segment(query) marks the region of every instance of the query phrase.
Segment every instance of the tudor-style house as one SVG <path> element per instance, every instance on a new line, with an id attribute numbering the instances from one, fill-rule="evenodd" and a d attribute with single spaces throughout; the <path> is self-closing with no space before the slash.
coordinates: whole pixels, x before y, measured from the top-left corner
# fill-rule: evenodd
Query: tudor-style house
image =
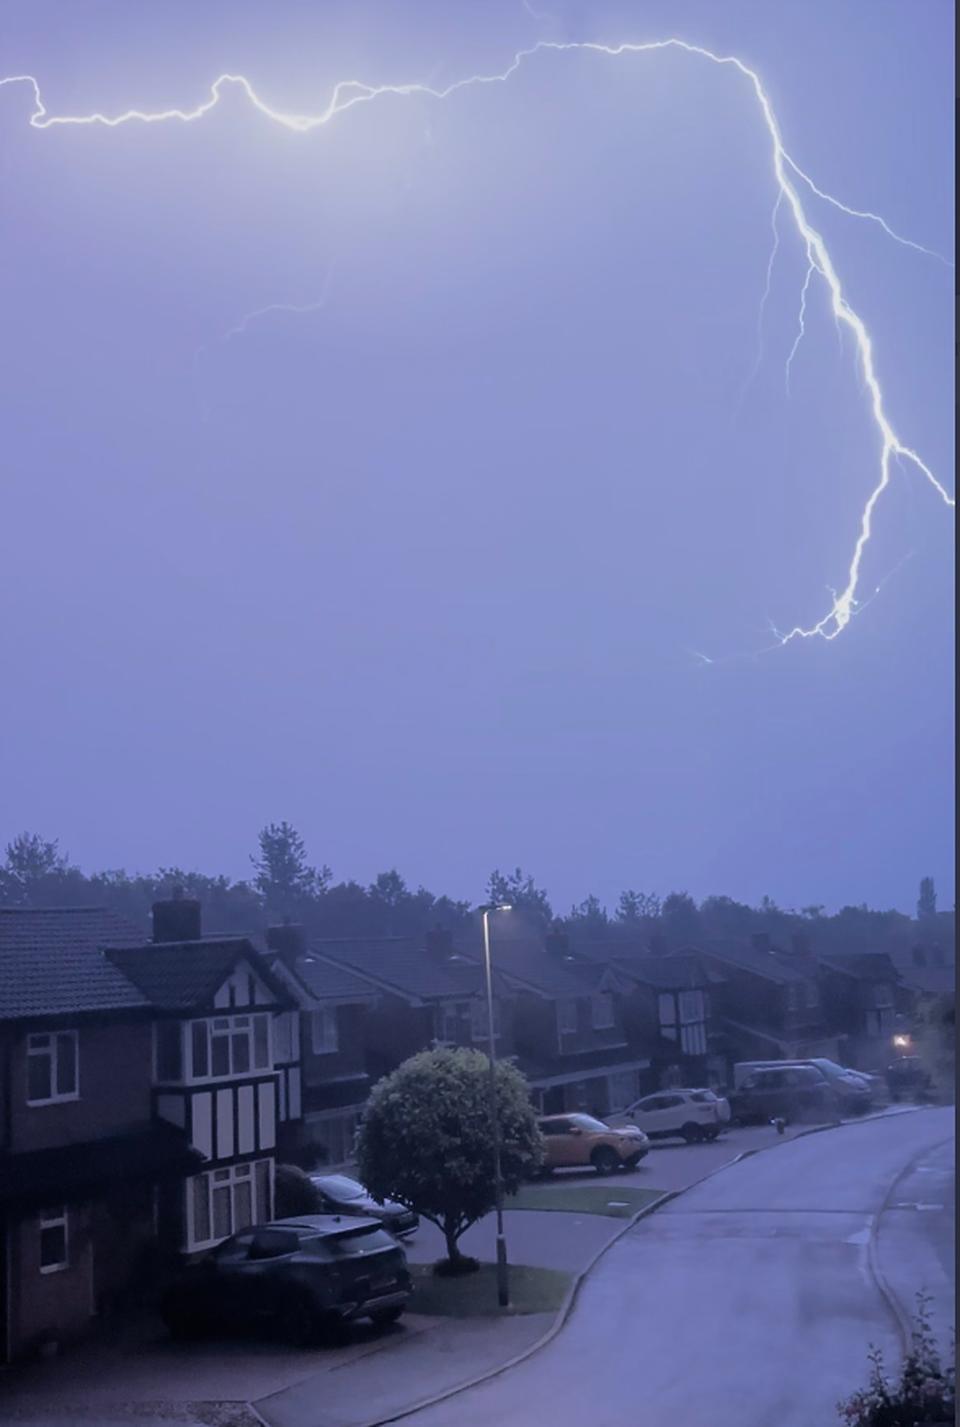
<path id="1" fill-rule="evenodd" d="M 163 1253 L 193 1252 L 271 1213 L 278 1102 L 272 1020 L 295 1003 L 248 940 L 241 938 L 201 938 L 198 904 L 177 898 L 154 907 L 154 941 L 145 945 L 138 929 L 105 909 L 0 909 L 0 1362 L 83 1334 L 92 1318 L 121 1306 L 144 1288 Z"/>
<path id="2" fill-rule="evenodd" d="M 280 1102 L 272 1025 L 276 1017 L 296 1009 L 296 1001 L 247 937 L 201 937 L 200 904 L 190 899 L 176 898 L 154 905 L 153 941 L 146 945 L 109 950 L 108 957 L 143 994 L 153 1009 L 153 1103 L 155 1115 L 185 1131 L 190 1145 L 202 1154 L 205 1168 L 174 1193 L 166 1193 L 162 1206 L 160 1231 L 167 1245 L 191 1253 L 206 1249 L 239 1229 L 271 1218 L 279 1112 L 299 1118 L 299 1105 Z"/>

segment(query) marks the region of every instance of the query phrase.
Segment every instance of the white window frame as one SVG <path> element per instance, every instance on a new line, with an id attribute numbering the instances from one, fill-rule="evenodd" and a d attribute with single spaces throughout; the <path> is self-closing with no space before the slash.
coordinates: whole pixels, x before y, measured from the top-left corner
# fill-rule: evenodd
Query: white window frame
<path id="1" fill-rule="evenodd" d="M 44 1265 L 40 1261 L 39 1272 L 44 1275 L 60 1272 L 66 1270 L 70 1267 L 69 1220 L 67 1206 L 58 1206 L 58 1212 L 48 1209 L 38 1217 L 38 1261 L 41 1257 L 41 1251 L 40 1247 L 43 1230 L 63 1227 L 64 1241 L 64 1255 L 62 1260 L 54 1264 Z"/>
<path id="2" fill-rule="evenodd" d="M 339 1026 L 335 1006 L 325 1006 L 314 1010 L 311 1014 L 311 1048 L 315 1055 L 333 1054 L 339 1052 Z"/>
<path id="3" fill-rule="evenodd" d="M 68 1029 L 27 1034 L 26 1101 L 28 1106 L 36 1106 L 73 1101 L 80 1098 L 79 1071 L 79 1039 L 77 1030 Z M 74 1088 L 71 1092 L 58 1092 L 57 1087 L 59 1054 L 58 1037 L 66 1037 L 71 1040 L 73 1048 Z M 29 1087 L 29 1060 L 42 1057 L 50 1058 L 50 1095 L 39 1098 L 30 1098 Z"/>
<path id="4" fill-rule="evenodd" d="M 705 1018 L 702 992 L 698 989 L 682 991 L 679 994 L 679 1017 L 681 1025 L 686 1025 L 703 1022 Z"/>
<path id="5" fill-rule="evenodd" d="M 678 1037 L 677 1017 L 678 1013 L 674 993 L 664 993 L 658 994 L 658 1017 L 661 1036 L 676 1041 Z"/>
<path id="6" fill-rule="evenodd" d="M 275 1063 L 295 1063 L 300 1060 L 299 1045 L 299 1011 L 290 1011 L 281 1013 L 273 1018 L 273 1059 Z"/>
<path id="7" fill-rule="evenodd" d="M 567 997 L 560 999 L 557 1003 L 557 1013 L 558 1033 L 561 1037 L 578 1033 L 579 1027 L 579 1005 L 578 998 Z"/>
<path id="8" fill-rule="evenodd" d="M 591 1009 L 592 1029 L 597 1030 L 608 1030 L 615 1029 L 616 1019 L 614 1000 L 613 994 L 609 992 L 596 992 L 591 997 Z"/>
<path id="9" fill-rule="evenodd" d="M 246 1010 L 189 1021 L 189 1032 L 184 1041 L 184 1057 L 189 1047 L 189 1079 L 185 1076 L 187 1083 L 219 1082 L 272 1072 L 274 1065 L 271 1013 Z M 198 1073 L 194 1060 L 194 1035 L 196 1026 L 204 1026 L 207 1050 L 207 1069 L 206 1074 Z M 234 1069 L 233 1037 L 246 1034 L 250 1062 L 246 1069 Z M 224 1037 L 228 1042 L 228 1069 L 224 1073 L 213 1069 L 213 1040 Z M 255 1024 L 258 1020 L 264 1024 L 266 1033 L 266 1059 L 261 1065 L 255 1059 L 256 1038 Z M 185 1058 L 183 1067 L 186 1073 L 187 1064 Z"/>
<path id="10" fill-rule="evenodd" d="M 240 1164 L 207 1170 L 185 1181 L 187 1238 L 186 1249 L 190 1252 L 208 1248 L 221 1242 L 235 1234 L 264 1220 L 268 1206 L 259 1204 L 258 1167 L 263 1162 L 270 1166 L 269 1181 L 271 1201 L 274 1193 L 274 1160 L 264 1158 L 259 1160 L 249 1160 Z M 214 1212 L 213 1191 L 227 1186 L 230 1191 L 230 1229 L 223 1236 L 214 1234 Z M 197 1180 L 203 1181 L 206 1189 L 207 1217 L 210 1228 L 210 1237 L 203 1239 L 195 1238 L 195 1213 L 194 1202 L 195 1184 Z M 236 1218 L 235 1209 L 237 1185 L 249 1185 L 252 1219 L 251 1225 L 235 1228 Z"/>

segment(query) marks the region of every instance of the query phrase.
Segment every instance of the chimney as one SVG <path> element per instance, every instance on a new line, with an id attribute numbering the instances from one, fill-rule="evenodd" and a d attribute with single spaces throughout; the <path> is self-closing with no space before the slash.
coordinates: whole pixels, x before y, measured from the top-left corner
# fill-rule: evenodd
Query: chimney
<path id="1" fill-rule="evenodd" d="M 569 937 L 560 925 L 554 924 L 545 936 L 545 948 L 548 954 L 559 959 L 568 958 L 570 954 Z"/>
<path id="2" fill-rule="evenodd" d="M 809 940 L 805 933 L 801 932 L 794 932 L 791 936 L 791 953 L 796 958 L 807 959 L 811 956 Z"/>
<path id="3" fill-rule="evenodd" d="M 765 932 L 753 933 L 751 939 L 753 949 L 760 954 L 771 954 L 772 952 L 769 934 Z"/>
<path id="4" fill-rule="evenodd" d="M 184 897 L 182 886 L 175 886 L 169 899 L 155 902 L 152 907 L 152 942 L 157 943 L 167 943 L 199 940 L 202 935 L 201 904 L 198 899 Z"/>
<path id="5" fill-rule="evenodd" d="M 441 960 L 451 959 L 455 955 L 452 932 L 437 924 L 433 929 L 427 932 L 425 939 L 425 947 L 429 954 L 436 959 Z"/>
<path id="6" fill-rule="evenodd" d="M 283 924 L 269 927 L 266 932 L 266 940 L 268 949 L 276 954 L 286 966 L 292 967 L 300 957 L 305 956 L 308 950 L 305 930 L 302 925 L 293 923 L 289 918 L 285 918 Z"/>

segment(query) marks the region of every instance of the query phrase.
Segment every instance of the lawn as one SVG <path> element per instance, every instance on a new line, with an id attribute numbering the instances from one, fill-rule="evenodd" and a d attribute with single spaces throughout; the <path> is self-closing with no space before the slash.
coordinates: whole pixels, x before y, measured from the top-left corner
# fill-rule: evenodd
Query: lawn
<path id="1" fill-rule="evenodd" d="M 496 1265 L 482 1264 L 478 1272 L 458 1277 L 437 1277 L 428 1264 L 410 1264 L 415 1292 L 410 1302 L 410 1311 L 435 1316 L 465 1317 L 507 1314 L 555 1313 L 562 1304 L 574 1275 L 555 1269 L 512 1265 L 509 1270 L 510 1304 L 506 1310 L 497 1306 Z"/>
<path id="2" fill-rule="evenodd" d="M 510 1196 L 504 1201 L 504 1207 L 511 1210 L 532 1210 L 598 1214 L 618 1218 L 629 1217 L 658 1198 L 664 1191 L 657 1189 L 570 1183 L 522 1185 L 516 1195 Z"/>

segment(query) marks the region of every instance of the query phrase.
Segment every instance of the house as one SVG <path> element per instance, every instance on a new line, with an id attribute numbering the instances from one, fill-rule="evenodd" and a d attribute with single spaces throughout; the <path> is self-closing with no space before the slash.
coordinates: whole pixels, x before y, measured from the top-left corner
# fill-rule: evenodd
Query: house
<path id="1" fill-rule="evenodd" d="M 267 929 L 267 961 L 297 999 L 298 1010 L 278 1018 L 284 1025 L 277 1053 L 285 1058 L 276 1065 L 281 1078 L 281 1098 L 285 1078 L 294 1077 L 287 1092 L 290 1103 L 302 1104 L 299 1134 L 282 1141 L 284 1158 L 307 1164 L 341 1165 L 350 1159 L 356 1130 L 371 1083 L 367 1068 L 365 1019 L 375 1008 L 380 994 L 374 984 L 358 974 L 309 952 L 303 927 L 288 924 Z"/>
<path id="2" fill-rule="evenodd" d="M 102 949 L 138 939 L 137 930 L 109 911 L 94 908 L 39 910 L 2 908 L 0 914 L 0 1359 L 7 1362 L 49 1342 L 74 1338 L 123 1291 L 126 1275 L 156 1236 L 159 1192 L 198 1169 L 201 1156 L 190 1149 L 186 1133 L 156 1119 L 153 1103 L 153 1012 L 147 997 L 107 957 Z"/>
<path id="3" fill-rule="evenodd" d="M 694 951 L 665 956 L 636 952 L 630 955 L 616 954 L 611 963 L 633 986 L 624 1003 L 625 1026 L 630 1044 L 646 1050 L 651 1063 L 649 1072 L 641 1077 L 640 1094 L 673 1086 L 701 1086 L 725 1084 L 729 1078 L 726 1054 L 727 1040 L 715 1021 L 713 995 L 724 983 L 724 977 Z"/>
<path id="4" fill-rule="evenodd" d="M 436 1046 L 475 1046 L 486 1051 L 488 1040 L 488 1020 L 483 969 L 478 960 L 455 947 L 451 934 L 438 927 L 424 937 L 404 937 L 311 941 L 310 954 L 317 962 L 351 972 L 377 991 L 376 1001 L 363 1018 L 365 1061 L 372 1084 L 416 1052 Z M 514 1039 L 511 986 L 499 970 L 494 973 L 494 1027 L 498 1055 L 506 1057 L 513 1053 Z"/>
<path id="5" fill-rule="evenodd" d="M 776 946 L 764 934 L 757 934 L 748 942 L 711 940 L 694 949 L 708 967 L 720 977 L 711 995 L 716 1014 L 717 1030 L 725 1036 L 725 1054 L 730 1068 L 735 1061 L 769 1059 L 840 1058 L 841 1034 L 830 1028 L 822 1004 L 818 963 L 800 943 L 788 952 Z"/>
<path id="6" fill-rule="evenodd" d="M 103 909 L 0 910 L 0 1079 L 2 1086 L 0 1157 L 0 1258 L 4 1288 L 0 1300 L 0 1350 L 6 1359 L 82 1334 L 92 1317 L 118 1303 L 145 1278 L 148 1260 L 209 1247 L 246 1224 L 270 1217 L 278 1111 L 272 1020 L 296 1003 L 246 937 L 201 937 L 199 903 L 177 897 L 154 905 L 153 941 L 145 944 L 137 929 Z"/>
<path id="7" fill-rule="evenodd" d="M 898 1025 L 897 993 L 900 976 L 890 957 L 885 953 L 825 954 L 817 958 L 821 998 L 828 1027 L 841 1037 L 839 1058 L 843 1064 L 869 1071 L 880 1071 L 888 1065 L 894 1054 L 893 1037 Z"/>
<path id="8" fill-rule="evenodd" d="M 642 1093 L 644 1074 L 651 1069 L 650 1047 L 631 1045 L 624 1005 L 636 983 L 616 967 L 573 952 L 565 932 L 554 928 L 544 937 L 498 936 L 494 949 L 495 966 L 513 992 L 514 1042 L 518 1066 L 528 1078 L 535 1103 L 543 1113 L 583 1110 L 602 1115 L 623 1108 Z"/>

